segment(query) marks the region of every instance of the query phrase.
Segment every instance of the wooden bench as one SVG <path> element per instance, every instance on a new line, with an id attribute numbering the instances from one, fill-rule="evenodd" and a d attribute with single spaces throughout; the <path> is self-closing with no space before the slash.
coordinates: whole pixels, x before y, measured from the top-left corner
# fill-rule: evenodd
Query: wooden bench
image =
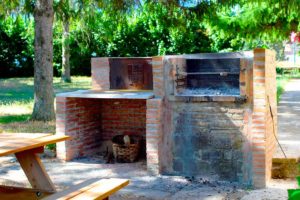
<path id="1" fill-rule="evenodd" d="M 69 199 L 74 200 L 105 200 L 109 199 L 109 196 L 121 189 L 129 184 L 129 180 L 125 179 L 120 179 L 113 178 L 109 179 L 92 179 L 71 187 L 68 189 L 51 195 L 46 197 L 47 198 L 43 198 L 43 200 L 65 200 Z"/>

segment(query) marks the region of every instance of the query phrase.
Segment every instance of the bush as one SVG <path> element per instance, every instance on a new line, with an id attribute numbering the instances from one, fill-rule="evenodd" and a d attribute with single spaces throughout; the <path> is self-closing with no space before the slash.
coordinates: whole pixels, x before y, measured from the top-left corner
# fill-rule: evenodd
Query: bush
<path id="1" fill-rule="evenodd" d="M 30 21 L 27 21 L 18 16 L 16 19 L 10 18 L 0 24 L 0 47 L 1 51 L 0 56 L 0 65 L 1 69 L 0 78 L 14 77 L 15 76 L 24 77 L 33 76 L 33 55 L 32 50 L 30 46 L 32 46 L 31 41 L 32 41 L 25 28 L 30 25 Z"/>

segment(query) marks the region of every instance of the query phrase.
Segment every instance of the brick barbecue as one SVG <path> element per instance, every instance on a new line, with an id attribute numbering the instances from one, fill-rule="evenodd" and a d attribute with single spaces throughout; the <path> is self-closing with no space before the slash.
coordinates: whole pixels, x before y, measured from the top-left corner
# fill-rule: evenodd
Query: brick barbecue
<path id="1" fill-rule="evenodd" d="M 202 176 L 237 182 L 246 185 L 257 187 L 265 187 L 271 176 L 272 155 L 275 149 L 275 138 L 277 127 L 276 85 L 275 54 L 272 50 L 256 49 L 250 52 L 182 55 L 141 58 L 92 58 L 92 90 L 80 91 L 58 94 L 56 98 L 57 120 L 56 128 L 57 134 L 70 135 L 73 139 L 57 145 L 57 154 L 60 159 L 68 160 L 83 156 L 88 156 L 107 149 L 113 136 L 121 134 L 129 135 L 137 134 L 143 137 L 145 142 L 144 149 L 149 173 L 191 176 Z"/>

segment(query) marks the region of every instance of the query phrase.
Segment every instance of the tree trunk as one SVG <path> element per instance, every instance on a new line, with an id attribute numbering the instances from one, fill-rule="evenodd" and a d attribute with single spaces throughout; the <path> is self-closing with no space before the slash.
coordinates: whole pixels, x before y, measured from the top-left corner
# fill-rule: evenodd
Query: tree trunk
<path id="1" fill-rule="evenodd" d="M 34 106 L 32 116 L 32 120 L 40 120 L 47 121 L 55 119 L 54 104 L 53 77 L 53 28 L 52 30 L 53 22 L 53 0 L 37 0 L 35 6 L 34 11 L 35 29 L 34 52 Z"/>
<path id="2" fill-rule="evenodd" d="M 65 16 L 67 17 L 63 17 L 63 28 L 62 45 L 62 77 L 61 77 L 63 82 L 71 82 L 70 69 L 70 65 L 69 61 L 70 57 L 69 38 L 69 17 Z"/>

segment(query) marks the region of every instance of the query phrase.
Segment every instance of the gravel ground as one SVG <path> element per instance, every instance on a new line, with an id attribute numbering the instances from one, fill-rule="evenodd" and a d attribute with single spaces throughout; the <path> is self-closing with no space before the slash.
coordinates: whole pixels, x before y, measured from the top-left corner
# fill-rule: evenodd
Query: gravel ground
<path id="1" fill-rule="evenodd" d="M 52 180 L 60 191 L 70 186 L 92 178 L 108 178 L 113 177 L 130 179 L 130 185 L 121 190 L 109 199 L 116 200 L 173 200 L 185 199 L 198 200 L 233 200 L 237 199 L 246 200 L 278 200 L 287 199 L 287 188 L 296 188 L 296 181 L 292 180 L 272 180 L 267 189 L 255 190 L 246 189 L 232 183 L 209 180 L 208 178 L 191 178 L 176 176 L 150 176 L 146 170 L 146 165 L 144 161 L 128 164 L 105 164 L 97 158 L 84 158 L 68 162 L 62 162 L 56 159 L 44 158 L 42 160 Z M 23 172 L 18 163 L 14 157 L 2 157 L 0 160 L 0 184 L 6 185 L 23 186 L 30 187 L 26 177 Z"/>

